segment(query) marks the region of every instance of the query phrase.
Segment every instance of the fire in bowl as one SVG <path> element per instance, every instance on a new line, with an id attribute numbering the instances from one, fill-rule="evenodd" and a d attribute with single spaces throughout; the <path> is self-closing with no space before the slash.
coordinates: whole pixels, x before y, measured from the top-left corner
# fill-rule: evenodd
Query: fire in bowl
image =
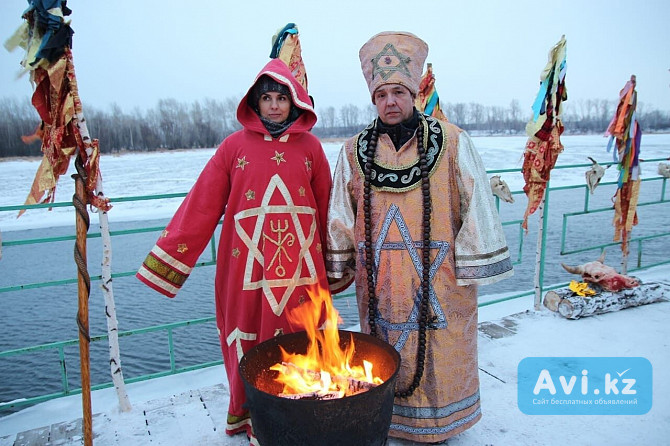
<path id="1" fill-rule="evenodd" d="M 276 380 L 280 372 L 270 369 L 283 361 L 282 349 L 290 353 L 306 353 L 310 344 L 309 335 L 305 331 L 275 337 L 257 345 L 248 351 L 240 361 L 239 370 L 244 384 L 254 432 L 260 444 L 266 446 L 327 445 L 385 445 L 391 420 L 396 379 L 400 363 L 400 356 L 392 346 L 372 336 L 362 333 L 339 330 L 340 347 L 345 350 L 353 347 L 352 365 L 361 365 L 364 360 L 372 363 L 374 374 L 384 382 L 352 395 L 339 398 L 288 398 L 280 396 L 284 390 L 283 384 Z"/>

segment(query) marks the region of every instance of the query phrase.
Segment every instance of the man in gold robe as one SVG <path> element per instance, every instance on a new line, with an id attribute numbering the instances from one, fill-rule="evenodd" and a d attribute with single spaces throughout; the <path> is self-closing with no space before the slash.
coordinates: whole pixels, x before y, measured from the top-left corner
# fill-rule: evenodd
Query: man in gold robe
<path id="1" fill-rule="evenodd" d="M 468 134 L 452 124 L 418 112 L 414 106 L 428 47 L 420 38 L 406 32 L 385 32 L 373 36 L 359 51 L 362 70 L 379 116 L 361 132 L 344 143 L 335 169 L 328 218 L 327 268 L 332 292 L 342 291 L 355 279 L 361 330 L 381 338 L 394 346 L 401 356 L 390 436 L 424 443 L 439 443 L 473 425 L 481 418 L 477 357 L 477 285 L 494 283 L 513 274 L 508 248 L 491 193 L 484 166 Z"/>

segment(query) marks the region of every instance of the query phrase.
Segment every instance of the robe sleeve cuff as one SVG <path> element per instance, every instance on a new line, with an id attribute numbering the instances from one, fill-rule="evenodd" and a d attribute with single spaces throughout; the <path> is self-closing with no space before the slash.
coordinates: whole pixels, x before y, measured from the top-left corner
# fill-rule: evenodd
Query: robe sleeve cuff
<path id="1" fill-rule="evenodd" d="M 163 294 L 169 297 L 174 297 L 181 288 L 193 269 L 192 268 L 176 259 L 156 245 L 155 245 L 136 274 L 136 277 L 146 285 Z"/>

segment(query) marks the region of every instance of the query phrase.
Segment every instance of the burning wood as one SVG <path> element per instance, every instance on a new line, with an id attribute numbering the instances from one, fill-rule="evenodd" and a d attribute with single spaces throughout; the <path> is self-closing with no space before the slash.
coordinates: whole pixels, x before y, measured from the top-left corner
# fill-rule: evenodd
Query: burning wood
<path id="1" fill-rule="evenodd" d="M 338 399 L 342 397 L 341 392 L 334 391 L 330 391 L 325 393 L 314 392 L 295 394 L 280 393 L 278 396 L 288 399 L 297 400 L 329 400 Z"/>
<path id="2" fill-rule="evenodd" d="M 289 393 L 283 392 L 277 395 L 284 398 L 293 399 L 328 400 L 354 395 L 372 389 L 380 384 L 358 379 L 354 377 L 338 375 L 332 376 L 328 372 L 311 370 L 303 368 L 289 362 L 283 362 L 272 367 L 271 370 L 275 370 L 284 376 L 300 376 L 305 383 L 310 383 L 316 390 L 298 393 Z"/>
<path id="3" fill-rule="evenodd" d="M 354 365 L 350 362 L 354 355 L 355 349 L 352 335 L 349 342 L 340 343 L 339 331 L 337 327 L 340 315 L 334 307 L 329 291 L 316 289 L 308 292 L 310 301 L 289 312 L 288 317 L 289 321 L 296 326 L 304 326 L 309 342 L 305 353 L 291 353 L 280 347 L 283 359 L 270 367 L 270 369 L 279 372 L 275 380 L 284 386 L 279 396 L 292 395 L 290 399 L 332 399 L 331 393 L 335 392 L 339 398 L 363 392 L 383 383 L 383 379 L 373 375 L 373 363 L 362 358 L 363 365 Z M 324 329 L 318 330 L 318 323 L 321 319 L 322 311 L 325 311 Z"/>

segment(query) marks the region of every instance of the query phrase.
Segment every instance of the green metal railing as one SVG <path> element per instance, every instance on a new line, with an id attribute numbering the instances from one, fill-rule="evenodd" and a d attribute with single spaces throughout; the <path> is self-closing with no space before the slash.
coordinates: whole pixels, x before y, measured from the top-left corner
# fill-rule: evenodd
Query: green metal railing
<path id="1" fill-rule="evenodd" d="M 584 189 L 584 205 L 582 210 L 563 214 L 560 256 L 590 251 L 600 251 L 607 247 L 619 245 L 619 243 L 583 245 L 578 249 L 568 250 L 566 246 L 568 235 L 568 224 L 573 217 L 614 211 L 610 208 L 590 209 L 589 194 L 586 185 L 569 186 L 553 188 L 548 183 L 545 198 L 544 209 L 545 215 L 543 237 L 538 243 L 543 247 L 537 267 L 540 271 L 540 292 L 566 286 L 567 282 L 548 286 L 543 283 L 543 274 L 545 262 L 546 230 L 549 218 L 549 197 L 555 192 Z M 59 360 L 61 391 L 0 404 L 0 412 L 82 392 L 80 388 L 70 388 L 65 359 L 65 348 L 78 345 L 78 338 L 70 340 L 50 343 L 0 352 L 0 359 L 32 354 L 43 351 L 57 351 Z M 127 383 L 136 382 L 221 364 L 221 360 L 207 362 L 185 367 L 177 367 L 173 345 L 173 329 L 215 323 L 215 317 L 207 317 L 185 321 L 120 332 L 118 337 L 125 337 L 145 333 L 164 332 L 168 340 L 170 369 L 126 379 Z M 647 241 L 670 237 L 669 224 L 664 230 L 651 235 L 631 238 L 629 244 L 637 246 L 638 254 L 634 268 L 630 268 L 628 272 L 670 263 L 670 258 L 663 261 L 647 264 L 643 264 L 643 248 Z M 70 278 L 40 282 L 19 284 L 0 287 L 0 300 L 3 293 L 76 283 L 78 278 Z M 2 248 L 67 241 L 75 241 L 75 236 L 62 236 L 2 241 Z M 514 250 L 511 246 L 510 251 L 516 252 L 516 259 L 512 261 L 516 266 L 522 262 L 524 231 L 521 226 L 522 219 L 503 220 L 504 227 L 518 227 L 518 243 Z M 112 198 L 110 201 L 115 204 L 147 200 L 172 199 L 184 197 L 187 193 L 172 193 L 155 195 Z M 666 206 L 670 200 L 666 199 L 667 179 L 661 177 L 646 178 L 644 182 L 660 182 L 661 193 L 658 199 L 639 203 L 638 206 Z M 0 212 L 13 212 L 24 209 L 68 207 L 73 205 L 67 202 L 46 204 L 1 206 Z M 133 234 L 163 231 L 163 226 L 155 226 L 109 232 L 113 238 Z M 518 293 L 513 293 L 501 298 L 480 303 L 481 307 L 535 294 L 535 290 L 524 290 Z M 210 242 L 208 259 L 200 260 L 194 267 L 212 266 L 216 264 L 216 240 L 214 235 Z M 591 164 L 578 164 L 576 165 L 556 166 L 555 169 L 591 168 Z M 487 170 L 487 174 L 518 173 L 520 169 Z M 136 270 L 113 273 L 112 279 L 134 275 Z M 107 335 L 91 336 L 92 343 L 107 341 Z M 111 387 L 112 381 L 92 386 L 93 390 Z M 335 300 L 350 297 L 355 293 L 345 292 L 334 296 Z M 90 232 L 88 238 L 101 238 L 100 233 Z M 91 276 L 92 281 L 101 281 L 101 275 Z M 646 163 L 663 161 L 662 159 L 644 160 Z M 523 191 L 513 191 L 513 195 L 522 195 Z M 496 196 L 496 204 L 500 210 L 500 201 Z M 602 183 L 600 187 L 616 183 Z"/>

